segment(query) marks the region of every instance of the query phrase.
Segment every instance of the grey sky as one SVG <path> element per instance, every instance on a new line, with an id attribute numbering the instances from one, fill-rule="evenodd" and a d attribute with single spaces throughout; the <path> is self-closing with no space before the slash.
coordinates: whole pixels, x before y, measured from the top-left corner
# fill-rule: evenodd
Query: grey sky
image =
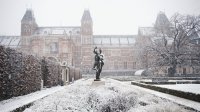
<path id="1" fill-rule="evenodd" d="M 200 15 L 200 0 L 0 0 L 0 35 L 20 35 L 20 22 L 27 8 L 32 7 L 37 22 L 39 26 L 80 26 L 81 17 L 85 8 L 89 8 L 93 19 L 94 29 L 94 34 L 137 34 L 138 26 L 152 26 L 155 21 L 158 11 L 164 11 L 168 17 L 172 16 L 176 12 L 183 14 L 187 14 Z"/>

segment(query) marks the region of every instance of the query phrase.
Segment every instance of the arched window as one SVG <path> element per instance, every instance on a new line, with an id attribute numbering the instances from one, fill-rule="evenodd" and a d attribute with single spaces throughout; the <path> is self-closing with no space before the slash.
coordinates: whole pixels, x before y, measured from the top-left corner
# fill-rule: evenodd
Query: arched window
<path id="1" fill-rule="evenodd" d="M 44 31 L 44 34 L 47 34 L 47 31 Z"/>
<path id="2" fill-rule="evenodd" d="M 53 54 L 57 54 L 59 51 L 59 47 L 57 42 L 52 42 L 50 45 L 50 53 Z"/>

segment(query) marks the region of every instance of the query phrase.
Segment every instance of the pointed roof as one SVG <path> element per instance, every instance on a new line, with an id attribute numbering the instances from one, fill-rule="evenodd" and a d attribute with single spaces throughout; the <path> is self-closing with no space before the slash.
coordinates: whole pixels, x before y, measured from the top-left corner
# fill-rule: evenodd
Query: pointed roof
<path id="1" fill-rule="evenodd" d="M 155 28 L 156 27 L 169 26 L 170 24 L 170 23 L 167 17 L 164 12 L 160 11 L 157 16 L 155 24 Z"/>
<path id="2" fill-rule="evenodd" d="M 84 11 L 81 21 L 89 21 L 87 20 L 92 21 L 91 14 L 90 16 L 90 12 L 87 8 L 87 10 L 84 10 Z"/>
<path id="3" fill-rule="evenodd" d="M 35 19 L 33 11 L 31 9 L 27 9 L 22 19 L 22 21 L 35 21 Z"/>
<path id="4" fill-rule="evenodd" d="M 192 30 L 191 34 L 189 35 L 190 39 L 196 39 L 200 38 L 200 32 L 195 30 Z"/>

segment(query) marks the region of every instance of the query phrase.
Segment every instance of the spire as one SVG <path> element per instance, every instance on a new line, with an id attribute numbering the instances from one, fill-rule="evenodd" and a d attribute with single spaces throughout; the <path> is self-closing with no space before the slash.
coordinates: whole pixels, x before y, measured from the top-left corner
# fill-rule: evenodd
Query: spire
<path id="1" fill-rule="evenodd" d="M 88 9 L 84 10 L 84 11 L 81 21 L 92 21 L 92 19 L 90 13 Z"/>
<path id="2" fill-rule="evenodd" d="M 33 11 L 31 9 L 27 9 L 25 14 L 24 15 L 22 19 L 22 21 L 35 21 L 35 19 Z"/>
<path id="3" fill-rule="evenodd" d="M 161 27 L 166 26 L 170 26 L 170 23 L 167 17 L 164 12 L 160 11 L 157 16 L 155 24 L 155 27 Z"/>

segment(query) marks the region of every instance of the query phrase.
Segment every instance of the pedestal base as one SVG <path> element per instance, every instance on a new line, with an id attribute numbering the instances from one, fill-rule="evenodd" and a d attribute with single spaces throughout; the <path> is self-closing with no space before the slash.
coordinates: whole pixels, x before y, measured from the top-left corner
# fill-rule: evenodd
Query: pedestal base
<path id="1" fill-rule="evenodd" d="M 99 79 L 94 79 L 94 81 L 102 81 Z"/>
<path id="2" fill-rule="evenodd" d="M 93 81 L 91 86 L 94 87 L 105 85 L 105 81 L 101 81 L 99 80 L 97 81 Z"/>

